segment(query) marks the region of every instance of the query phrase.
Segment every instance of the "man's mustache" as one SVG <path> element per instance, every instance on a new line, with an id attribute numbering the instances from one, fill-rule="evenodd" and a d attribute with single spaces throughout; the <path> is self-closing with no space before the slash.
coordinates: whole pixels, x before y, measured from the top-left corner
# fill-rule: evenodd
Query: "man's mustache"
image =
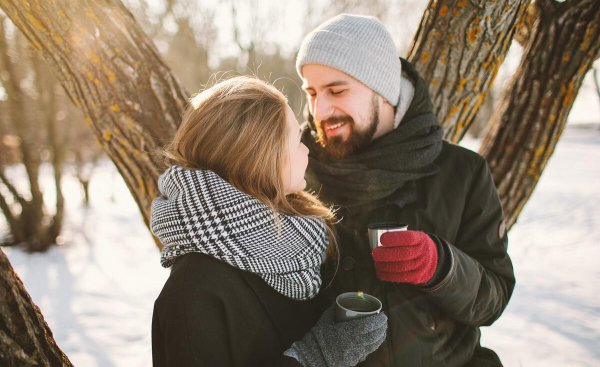
<path id="1" fill-rule="evenodd" d="M 353 119 L 349 116 L 334 116 L 324 120 L 319 120 L 320 124 L 333 124 L 342 122 L 347 123 L 353 123 Z"/>

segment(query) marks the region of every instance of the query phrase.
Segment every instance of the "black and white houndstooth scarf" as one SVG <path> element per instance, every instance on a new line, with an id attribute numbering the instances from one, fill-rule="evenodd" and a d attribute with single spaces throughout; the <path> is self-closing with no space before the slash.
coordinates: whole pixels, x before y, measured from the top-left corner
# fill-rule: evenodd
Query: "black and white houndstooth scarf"
<path id="1" fill-rule="evenodd" d="M 210 255 L 237 268 L 257 274 L 271 287 L 288 298 L 303 300 L 313 298 L 318 292 L 321 285 L 320 266 L 325 258 L 325 252 L 328 241 L 324 220 L 320 218 L 279 214 L 257 199 L 238 190 L 215 173 L 207 170 L 192 170 L 173 165 L 161 175 L 157 183 L 162 195 L 153 201 L 151 213 L 151 230 L 164 245 L 160 261 L 165 268 L 171 266 L 178 257 L 191 252 L 198 252 Z"/>

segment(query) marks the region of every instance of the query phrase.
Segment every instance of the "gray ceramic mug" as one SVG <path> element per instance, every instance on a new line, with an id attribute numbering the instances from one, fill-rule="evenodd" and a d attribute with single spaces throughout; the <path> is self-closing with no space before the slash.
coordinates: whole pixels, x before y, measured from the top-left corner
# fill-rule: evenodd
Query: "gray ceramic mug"
<path id="1" fill-rule="evenodd" d="M 377 314 L 381 311 L 382 307 L 381 301 L 375 297 L 361 292 L 348 292 L 338 295 L 336 298 L 335 317 L 336 321 L 345 321 Z"/>
<path id="2" fill-rule="evenodd" d="M 376 223 L 368 225 L 368 234 L 369 244 L 372 251 L 378 246 L 382 246 L 380 240 L 383 233 L 389 232 L 404 231 L 408 230 L 408 225 L 399 223 Z"/>

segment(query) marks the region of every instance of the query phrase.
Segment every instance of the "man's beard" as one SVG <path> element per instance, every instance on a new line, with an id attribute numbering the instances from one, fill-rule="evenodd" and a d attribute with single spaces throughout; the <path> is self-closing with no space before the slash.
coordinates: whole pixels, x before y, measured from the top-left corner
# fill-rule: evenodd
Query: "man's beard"
<path id="1" fill-rule="evenodd" d="M 335 116 L 328 119 L 316 123 L 317 137 L 317 141 L 328 155 L 337 159 L 345 158 L 369 145 L 372 140 L 377 128 L 379 121 L 379 108 L 376 96 L 373 96 L 371 103 L 371 111 L 370 122 L 364 131 L 357 131 L 355 128 L 355 123 L 351 116 Z M 345 141 L 339 136 L 328 137 L 323 127 L 324 123 L 329 123 L 333 124 L 343 122 L 349 125 L 351 132 L 349 138 Z"/>

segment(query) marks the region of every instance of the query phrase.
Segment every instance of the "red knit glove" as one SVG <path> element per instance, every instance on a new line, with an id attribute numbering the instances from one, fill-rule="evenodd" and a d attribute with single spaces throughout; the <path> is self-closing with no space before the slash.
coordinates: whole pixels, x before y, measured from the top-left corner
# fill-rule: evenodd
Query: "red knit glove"
<path id="1" fill-rule="evenodd" d="M 376 247 L 372 253 L 376 270 L 377 276 L 380 280 L 390 282 L 417 284 L 424 284 L 430 281 L 435 273 L 438 261 L 437 247 L 434 241 L 424 232 L 407 230 L 409 231 L 387 232 L 381 236 L 381 246 Z"/>

